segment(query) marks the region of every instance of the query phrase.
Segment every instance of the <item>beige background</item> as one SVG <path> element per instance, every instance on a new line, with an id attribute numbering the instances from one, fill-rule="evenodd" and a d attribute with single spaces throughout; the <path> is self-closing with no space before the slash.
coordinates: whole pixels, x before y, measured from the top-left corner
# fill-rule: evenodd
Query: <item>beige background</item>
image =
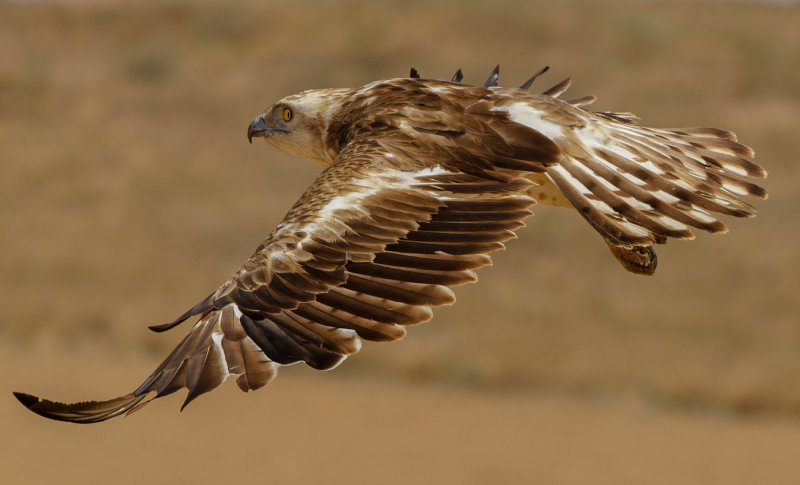
<path id="1" fill-rule="evenodd" d="M 144 480 L 209 483 L 227 479 L 288 483 L 773 483 L 800 483 L 800 357 L 798 172 L 800 88 L 800 8 L 719 3 L 605 3 L 519 2 L 490 2 L 312 2 L 178 3 L 0 3 L 0 338 L 0 469 L 5 483 L 132 483 Z M 457 289 L 459 304 L 438 310 L 433 321 L 413 329 L 402 343 L 370 345 L 331 374 L 291 367 L 266 389 L 247 396 L 228 384 L 179 413 L 180 396 L 161 399 L 130 418 L 84 427 L 46 421 L 22 409 L 9 393 L 16 389 L 60 400 L 102 399 L 128 392 L 140 383 L 182 335 L 183 328 L 155 336 L 144 325 L 171 320 L 208 293 L 241 264 L 320 169 L 245 138 L 248 121 L 276 98 L 307 88 L 360 85 L 376 79 L 403 76 L 413 64 L 426 77 L 449 78 L 459 66 L 470 83 L 481 83 L 496 63 L 501 63 L 501 85 L 518 85 L 544 64 L 552 66 L 539 91 L 572 74 L 575 82 L 567 97 L 596 94 L 596 110 L 633 111 L 651 126 L 705 125 L 733 129 L 771 173 L 765 184 L 771 195 L 754 221 L 728 220 L 732 233 L 662 246 L 658 273 L 649 279 L 625 273 L 578 214 L 543 206 L 475 285 Z"/>

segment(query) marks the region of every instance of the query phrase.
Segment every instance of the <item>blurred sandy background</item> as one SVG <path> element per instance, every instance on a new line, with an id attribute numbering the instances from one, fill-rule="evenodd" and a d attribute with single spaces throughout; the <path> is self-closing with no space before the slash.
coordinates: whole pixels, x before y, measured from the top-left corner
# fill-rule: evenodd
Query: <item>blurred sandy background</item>
<path id="1" fill-rule="evenodd" d="M 0 3 L 0 366 L 0 467 L 3 483 L 101 483 L 259 481 L 270 483 L 628 483 L 669 484 L 800 483 L 800 287 L 798 163 L 800 148 L 800 7 L 723 3 L 579 3 L 510 1 L 430 2 L 249 2 L 229 6 L 218 3 Z M 645 279 L 624 272 L 589 226 L 577 214 L 541 206 L 517 239 L 480 274 L 480 283 L 457 289 L 459 304 L 439 310 L 433 321 L 413 329 L 402 343 L 370 345 L 331 374 L 291 367 L 266 389 L 246 396 L 228 384 L 178 413 L 181 397 L 163 398 L 130 418 L 84 427 L 46 421 L 22 409 L 10 394 L 15 389 L 67 401 L 112 397 L 133 390 L 182 336 L 183 327 L 157 337 L 144 326 L 173 319 L 228 277 L 278 221 L 320 169 L 259 143 L 246 144 L 247 123 L 274 99 L 307 88 L 362 85 L 375 79 L 404 76 L 413 65 L 426 77 L 449 78 L 459 66 L 470 83 L 481 83 L 498 62 L 503 85 L 518 85 L 545 63 L 552 67 L 540 90 L 572 74 L 571 95 L 597 94 L 596 110 L 633 111 L 651 126 L 703 125 L 733 129 L 771 173 L 765 184 L 771 195 L 754 221 L 727 220 L 732 233 L 662 246 L 657 276 Z"/>

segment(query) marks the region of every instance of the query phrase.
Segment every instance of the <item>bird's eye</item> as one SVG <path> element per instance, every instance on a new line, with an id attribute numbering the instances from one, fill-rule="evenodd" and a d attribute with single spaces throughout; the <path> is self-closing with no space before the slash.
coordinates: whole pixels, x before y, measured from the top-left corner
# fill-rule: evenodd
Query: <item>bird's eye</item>
<path id="1" fill-rule="evenodd" d="M 293 112 L 291 108 L 287 107 L 283 109 L 283 120 L 287 122 L 292 120 L 293 116 Z"/>

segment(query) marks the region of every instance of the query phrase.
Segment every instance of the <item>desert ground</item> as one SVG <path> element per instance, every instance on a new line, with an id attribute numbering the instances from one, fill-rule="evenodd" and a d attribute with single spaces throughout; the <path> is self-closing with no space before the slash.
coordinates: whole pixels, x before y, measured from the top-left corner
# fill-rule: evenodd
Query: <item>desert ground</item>
<path id="1" fill-rule="evenodd" d="M 2 483 L 213 483 L 252 480 L 269 483 L 400 483 L 705 484 L 800 483 L 800 231 L 797 154 L 800 150 L 800 6 L 725 2 L 524 2 L 509 0 L 457 2 L 251 2 L 230 5 L 219 2 L 0 2 L 0 366 L 0 475 Z M 219 285 L 250 255 L 321 168 L 245 138 L 248 122 L 276 98 L 311 88 L 361 85 L 377 79 L 406 76 L 411 65 L 427 77 L 448 79 L 460 67 L 468 83 L 480 84 L 499 62 L 501 85 L 519 85 L 544 64 L 552 69 L 535 87 L 542 91 L 569 75 L 575 80 L 568 96 L 598 95 L 594 110 L 633 111 L 650 127 L 713 126 L 734 130 L 771 174 L 764 184 L 770 194 L 754 220 L 725 220 L 732 231 L 659 246 L 659 269 L 652 278 L 626 273 L 578 213 L 542 206 L 475 284 L 457 288 L 458 304 L 436 310 L 434 320 L 411 329 L 403 342 L 369 345 L 331 373 L 291 366 L 265 389 L 244 395 L 229 383 L 178 412 L 182 396 L 162 398 L 129 417 L 97 425 L 79 426 L 45 420 L 20 407 L 10 392 L 23 391 L 65 401 L 110 398 L 133 390 L 183 336 L 184 326 L 156 336 L 145 326 L 172 320 Z"/>

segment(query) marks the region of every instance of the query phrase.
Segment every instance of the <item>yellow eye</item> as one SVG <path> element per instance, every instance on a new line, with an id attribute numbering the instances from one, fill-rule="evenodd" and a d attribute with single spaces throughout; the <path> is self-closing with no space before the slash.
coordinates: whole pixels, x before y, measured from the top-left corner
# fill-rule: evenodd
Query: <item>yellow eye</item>
<path id="1" fill-rule="evenodd" d="M 289 109 L 288 107 L 283 109 L 283 120 L 287 122 L 292 120 L 293 116 L 293 112 L 290 107 Z"/>

